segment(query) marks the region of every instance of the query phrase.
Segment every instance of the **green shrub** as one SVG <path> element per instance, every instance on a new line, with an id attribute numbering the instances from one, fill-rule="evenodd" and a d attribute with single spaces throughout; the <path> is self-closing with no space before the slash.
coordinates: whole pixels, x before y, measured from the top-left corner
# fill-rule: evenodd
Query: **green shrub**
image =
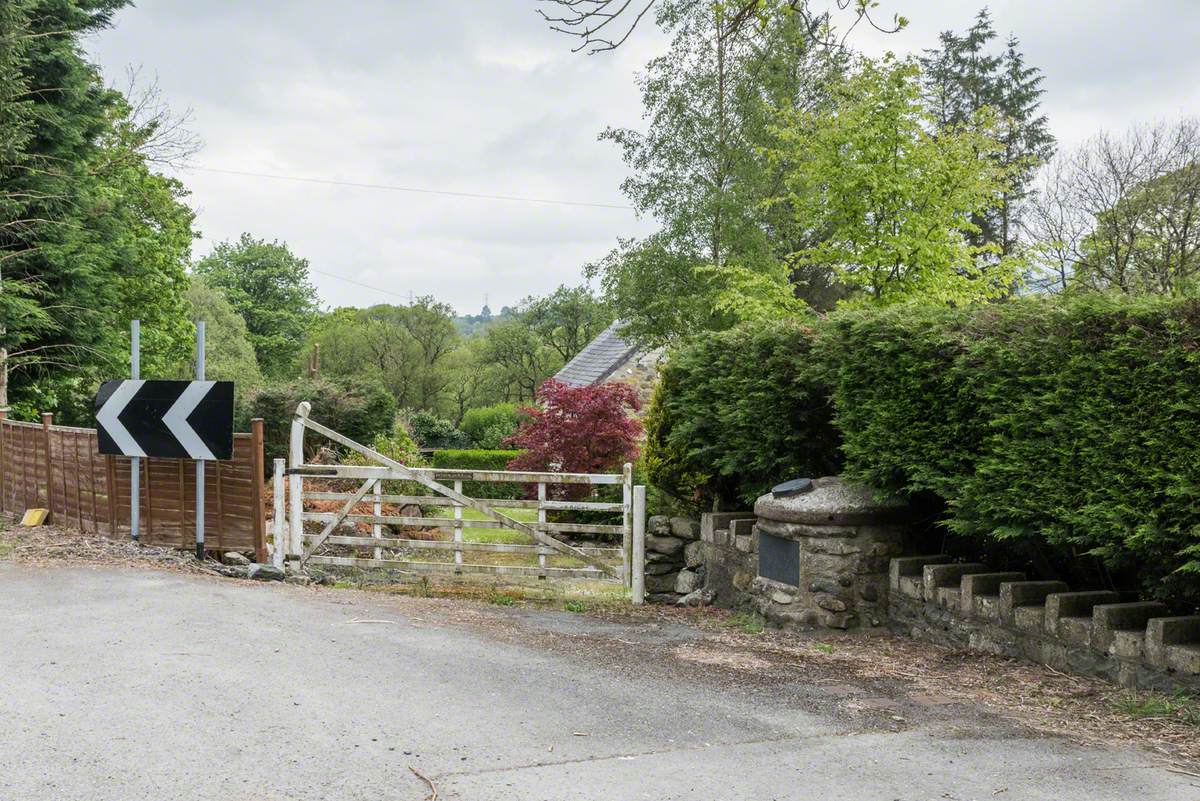
<path id="1" fill-rule="evenodd" d="M 434 451 L 429 460 L 430 467 L 445 469 L 466 470 L 503 471 L 508 470 L 508 463 L 522 452 L 514 450 L 447 449 Z M 463 493 L 471 497 L 506 499 L 519 499 L 525 497 L 523 485 L 509 482 L 488 482 L 464 481 Z"/>
<path id="2" fill-rule="evenodd" d="M 508 443 L 513 435 L 514 431 L 504 424 L 496 424 L 484 430 L 473 444 L 478 448 L 487 450 L 502 449 Z"/>
<path id="3" fill-rule="evenodd" d="M 469 438 L 474 447 L 485 449 L 499 449 L 503 447 L 504 441 L 516 433 L 521 417 L 516 404 L 502 403 L 489 406 L 470 409 L 464 414 L 460 427 Z"/>
<path id="4" fill-rule="evenodd" d="M 377 435 L 369 444 L 372 449 L 409 467 L 423 466 L 422 454 L 415 442 L 403 427 L 395 425 L 391 432 Z M 416 481 L 383 481 L 381 488 L 384 494 L 420 496 L 430 494 L 429 490 Z M 367 456 L 352 452 L 343 456 L 342 460 L 344 464 L 356 465 L 379 466 L 380 462 Z M 347 483 L 346 491 L 356 491 L 359 481 Z"/>
<path id="5" fill-rule="evenodd" d="M 465 448 L 470 444 L 467 435 L 455 427 L 452 422 L 429 411 L 409 411 L 405 419 L 412 438 L 423 448 Z"/>
<path id="6" fill-rule="evenodd" d="M 672 352 L 663 371 L 647 417 L 647 442 L 642 460 L 648 479 L 656 486 L 681 499 L 690 500 L 699 508 L 708 508 L 714 499 L 727 505 L 745 505 L 778 481 L 793 477 L 830 475 L 839 470 L 838 442 L 825 389 L 814 379 L 810 355 L 811 329 L 797 322 L 762 324 L 704 336 Z"/>
<path id="7" fill-rule="evenodd" d="M 419 448 L 408 432 L 398 425 L 390 432 L 377 435 L 369 444 L 372 449 L 407 466 L 419 466 L 424 463 Z M 350 454 L 343 460 L 346 464 L 379 465 L 378 461 L 359 454 Z"/>
<path id="8" fill-rule="evenodd" d="M 1027 298 L 963 309 L 913 306 L 838 311 L 808 330 L 796 324 L 738 329 L 684 345 L 672 354 L 651 408 L 645 469 L 657 486 L 704 502 L 714 496 L 749 500 L 778 480 L 835 472 L 843 459 L 845 475 L 885 490 L 943 501 L 945 526 L 968 542 L 1017 562 L 1035 553 L 1043 565 L 1081 564 L 1093 559 L 1102 567 L 1096 581 L 1143 592 L 1182 609 L 1200 604 L 1200 381 L 1200 300 L 1089 296 L 1074 298 Z"/>
<path id="9" fill-rule="evenodd" d="M 311 404 L 310 418 L 359 442 L 371 443 L 377 435 L 391 432 L 397 411 L 394 397 L 380 385 L 356 380 L 330 380 L 322 378 L 269 385 L 253 390 L 242 399 L 237 414 L 239 430 L 247 430 L 248 421 L 256 416 L 264 418 L 264 448 L 268 469 L 273 458 L 287 458 L 291 420 L 299 403 L 306 400 Z M 306 438 L 306 448 L 313 449 L 326 442 L 310 432 Z"/>

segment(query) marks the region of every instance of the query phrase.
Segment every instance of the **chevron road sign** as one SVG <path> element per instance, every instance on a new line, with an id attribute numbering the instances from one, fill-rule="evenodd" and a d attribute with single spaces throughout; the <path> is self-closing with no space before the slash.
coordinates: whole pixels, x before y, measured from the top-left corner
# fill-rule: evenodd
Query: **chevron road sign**
<path id="1" fill-rule="evenodd" d="M 232 430 L 234 383 L 229 381 L 114 380 L 103 383 L 96 397 L 95 406 L 100 453 L 125 456 L 179 458 L 202 460 L 226 460 L 232 457 Z"/>

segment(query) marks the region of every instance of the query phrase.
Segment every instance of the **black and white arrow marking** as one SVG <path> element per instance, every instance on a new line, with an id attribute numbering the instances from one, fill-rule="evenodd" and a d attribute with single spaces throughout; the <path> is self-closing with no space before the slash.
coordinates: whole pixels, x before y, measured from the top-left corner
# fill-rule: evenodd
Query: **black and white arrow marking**
<path id="1" fill-rule="evenodd" d="M 144 457 L 185 458 L 200 460 L 220 460 L 232 458 L 233 383 L 224 381 L 117 380 L 105 382 L 96 397 L 95 404 L 100 453 Z"/>

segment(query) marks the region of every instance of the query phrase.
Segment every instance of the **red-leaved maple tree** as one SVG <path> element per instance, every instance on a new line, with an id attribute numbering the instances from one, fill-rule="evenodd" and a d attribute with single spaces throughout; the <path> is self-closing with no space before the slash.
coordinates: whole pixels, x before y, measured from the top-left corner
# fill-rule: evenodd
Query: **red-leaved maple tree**
<path id="1" fill-rule="evenodd" d="M 509 463 L 509 468 L 516 470 L 601 473 L 619 471 L 622 465 L 637 458 L 643 424 L 630 414 L 641 406 L 631 386 L 616 383 L 575 387 L 550 378 L 539 388 L 536 406 L 521 410 L 526 417 L 508 443 L 525 451 Z"/>

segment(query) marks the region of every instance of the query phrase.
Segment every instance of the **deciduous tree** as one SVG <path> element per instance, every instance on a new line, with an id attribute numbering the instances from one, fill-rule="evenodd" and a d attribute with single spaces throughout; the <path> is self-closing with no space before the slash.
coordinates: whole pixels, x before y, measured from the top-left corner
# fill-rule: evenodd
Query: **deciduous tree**
<path id="1" fill-rule="evenodd" d="M 674 6 L 669 19 L 674 36 L 669 52 L 651 61 L 639 79 L 646 120 L 645 130 L 610 128 L 601 136 L 619 145 L 631 173 L 621 187 L 638 211 L 659 221 L 662 229 L 647 240 L 624 242 L 607 258 L 586 268 L 589 276 L 598 278 L 618 317 L 628 324 L 627 333 L 655 345 L 694 331 L 729 325 L 731 315 L 716 308 L 711 276 L 697 276 L 694 271 L 705 266 L 773 274 L 780 261 L 809 243 L 812 233 L 780 206 L 768 207 L 765 201 L 778 192 L 781 170 L 764 156 L 776 115 L 783 109 L 812 109 L 829 100 L 828 83 L 843 69 L 844 55 L 814 47 L 800 18 L 779 12 L 766 15 L 761 26 L 741 28 L 724 3 Z M 814 307 L 829 308 L 839 295 L 829 286 L 828 273 L 814 274 L 811 265 L 789 264 L 793 289 Z M 766 4 L 778 12 L 782 4 Z"/>
<path id="2" fill-rule="evenodd" d="M 573 387 L 558 381 L 548 380 L 538 389 L 537 405 L 521 410 L 527 416 L 509 443 L 525 451 L 510 463 L 511 469 L 564 472 L 608 472 L 619 469 L 623 463 L 637 459 L 642 423 L 631 414 L 640 407 L 636 395 L 626 384 L 612 383 L 581 387 Z"/>
<path id="3" fill-rule="evenodd" d="M 564 362 L 571 359 L 612 322 L 612 310 L 586 286 L 570 287 L 561 284 L 553 293 L 545 296 L 527 298 L 521 305 L 520 313 L 524 322 L 547 344 L 555 350 Z"/>
<path id="4" fill-rule="evenodd" d="M 1173 293 L 1195 289 L 1200 264 L 1200 119 L 1186 118 L 1175 122 L 1134 126 L 1122 134 L 1100 133 L 1074 150 L 1058 157 L 1041 175 L 1026 233 L 1038 257 L 1035 281 L 1050 289 L 1112 289 L 1128 293 Z"/>
<path id="5" fill-rule="evenodd" d="M 864 59 L 845 83 L 837 87 L 831 108 L 787 115 L 777 129 L 779 143 L 772 155 L 786 165 L 784 201 L 802 223 L 823 230 L 821 241 L 796 253 L 801 262 L 829 266 L 844 282 L 860 290 L 862 299 L 883 304 L 915 298 L 945 302 L 962 302 L 1005 295 L 1018 273 L 1015 259 L 1001 257 L 996 244 L 971 244 L 970 235 L 979 232 L 971 217 L 993 209 L 1008 186 L 1008 173 L 994 158 L 1003 145 L 987 132 L 994 130 L 984 116 L 968 127 L 931 133 L 930 118 L 921 101 L 918 65 L 889 57 L 877 63 Z"/>
<path id="6" fill-rule="evenodd" d="M 772 16 L 783 13 L 794 17 L 812 41 L 828 48 L 842 48 L 851 32 L 862 23 L 889 34 L 906 26 L 908 21 L 896 14 L 886 23 L 878 15 L 879 0 L 835 0 L 825 3 L 814 3 L 809 0 L 615 0 L 538 0 L 542 7 L 537 11 L 552 29 L 579 39 L 574 49 L 592 54 L 613 50 L 623 44 L 654 8 L 660 25 L 669 25 L 674 17 L 708 7 L 719 7 L 728 18 L 731 31 L 737 32 L 763 23 Z M 839 31 L 830 24 L 834 13 L 845 27 Z"/>
<path id="7" fill-rule="evenodd" d="M 261 385 L 262 379 L 253 347 L 250 342 L 245 322 L 222 295 L 198 277 L 193 277 L 186 292 L 189 318 L 196 321 L 203 320 L 206 324 L 206 377 L 211 380 L 227 380 L 235 382 L 239 394 Z M 191 364 L 181 366 L 177 378 L 191 378 L 194 374 Z"/>
<path id="8" fill-rule="evenodd" d="M 260 368 L 269 377 L 283 377 L 291 372 L 318 309 L 317 293 L 309 279 L 308 261 L 292 253 L 285 243 L 264 241 L 244 232 L 237 242 L 222 242 L 207 256 L 196 263 L 194 271 L 213 287 L 221 291 L 233 307 L 245 320 Z"/>
<path id="9" fill-rule="evenodd" d="M 554 349 L 543 342 L 531 328 L 519 319 L 509 319 L 492 324 L 485 330 L 480 348 L 480 355 L 504 401 L 532 401 L 539 386 L 563 364 L 562 359 Z"/>

